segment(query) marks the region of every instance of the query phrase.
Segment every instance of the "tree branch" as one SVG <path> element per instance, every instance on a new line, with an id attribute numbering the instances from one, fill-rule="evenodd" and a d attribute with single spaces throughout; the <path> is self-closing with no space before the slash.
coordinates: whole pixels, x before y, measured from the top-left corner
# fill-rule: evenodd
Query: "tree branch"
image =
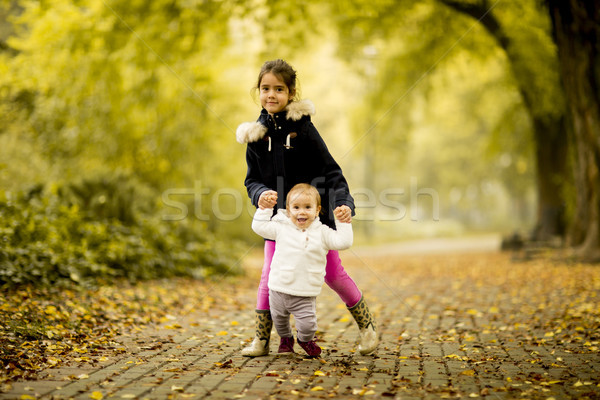
<path id="1" fill-rule="evenodd" d="M 487 0 L 483 0 L 476 4 L 474 3 L 466 3 L 459 0 L 438 0 L 443 4 L 460 13 L 470 16 L 480 22 L 485 29 L 494 37 L 503 49 L 508 50 L 508 46 L 510 45 L 510 40 L 504 33 L 500 24 L 494 15 L 490 12 L 491 8 Z"/>

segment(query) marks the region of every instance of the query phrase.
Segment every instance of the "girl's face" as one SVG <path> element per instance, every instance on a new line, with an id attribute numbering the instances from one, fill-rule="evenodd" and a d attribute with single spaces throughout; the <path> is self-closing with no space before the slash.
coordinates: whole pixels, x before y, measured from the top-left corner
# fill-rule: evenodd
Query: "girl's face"
<path id="1" fill-rule="evenodd" d="M 287 207 L 288 215 L 295 226 L 301 229 L 307 229 L 317 217 L 321 209 L 317 204 L 315 197 L 305 193 L 300 193 L 300 194 L 292 196 L 293 197 Z"/>
<path id="2" fill-rule="evenodd" d="M 260 94 L 260 102 L 262 107 L 271 115 L 282 111 L 292 99 L 294 94 L 290 93 L 289 89 L 285 83 L 275 75 L 269 72 L 263 75 L 259 88 Z"/>

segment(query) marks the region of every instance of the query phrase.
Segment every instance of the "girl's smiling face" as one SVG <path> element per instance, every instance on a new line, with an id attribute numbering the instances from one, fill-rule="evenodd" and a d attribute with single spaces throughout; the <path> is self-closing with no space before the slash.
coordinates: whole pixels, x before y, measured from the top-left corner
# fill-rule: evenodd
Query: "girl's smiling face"
<path id="1" fill-rule="evenodd" d="M 286 107 L 293 97 L 294 94 L 290 92 L 288 87 L 282 80 L 272 73 L 269 72 L 263 75 L 259 88 L 260 94 L 260 102 L 262 107 L 271 115 L 272 115 L 281 111 Z"/>
<path id="2" fill-rule="evenodd" d="M 300 193 L 294 196 L 293 197 L 287 207 L 288 215 L 295 226 L 301 229 L 307 229 L 317 217 L 321 209 L 321 207 L 317 205 L 316 199 L 312 196 L 306 193 Z"/>

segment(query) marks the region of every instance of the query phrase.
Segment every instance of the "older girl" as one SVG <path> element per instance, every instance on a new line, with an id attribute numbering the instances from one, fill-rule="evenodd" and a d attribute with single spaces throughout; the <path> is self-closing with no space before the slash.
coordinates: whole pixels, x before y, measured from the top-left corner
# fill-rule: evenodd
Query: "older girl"
<path id="1" fill-rule="evenodd" d="M 245 184 L 249 196 L 254 206 L 262 208 L 285 208 L 284 200 L 292 187 L 299 183 L 308 183 L 318 188 L 322 198 L 322 222 L 335 230 L 333 209 L 341 222 L 350 222 L 354 211 L 354 202 L 341 169 L 329 152 L 323 140 L 310 120 L 314 112 L 314 105 L 308 100 L 299 101 L 296 97 L 296 71 L 285 61 L 279 59 L 264 63 L 258 76 L 257 87 L 262 111 L 257 121 L 244 123 L 239 126 L 236 133 L 238 142 L 247 143 L 246 158 L 248 167 Z M 378 343 L 375 322 L 359 289 L 343 268 L 338 252 L 332 249 L 327 255 L 325 282 L 339 295 L 356 321 L 360 331 L 360 341 L 358 349 L 361 354 L 373 353 Z M 256 335 L 251 344 L 242 350 L 242 355 L 252 357 L 268 355 L 273 322 L 269 310 L 268 277 L 276 243 L 265 239 L 263 268 L 258 290 L 256 313 Z"/>

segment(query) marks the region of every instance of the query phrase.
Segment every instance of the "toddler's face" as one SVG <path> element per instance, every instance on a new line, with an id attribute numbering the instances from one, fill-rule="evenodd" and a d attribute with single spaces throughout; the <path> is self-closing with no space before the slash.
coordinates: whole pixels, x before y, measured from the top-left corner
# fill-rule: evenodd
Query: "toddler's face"
<path id="1" fill-rule="evenodd" d="M 290 94 L 289 89 L 284 82 L 272 73 L 265 73 L 262 78 L 259 89 L 261 106 L 266 109 L 268 113 L 272 115 L 283 110 L 294 96 Z"/>
<path id="2" fill-rule="evenodd" d="M 296 227 L 303 229 L 307 229 L 317 217 L 321 209 L 321 207 L 317 205 L 317 201 L 314 197 L 304 193 L 299 194 L 294 196 L 293 195 L 287 207 L 288 215 Z"/>

